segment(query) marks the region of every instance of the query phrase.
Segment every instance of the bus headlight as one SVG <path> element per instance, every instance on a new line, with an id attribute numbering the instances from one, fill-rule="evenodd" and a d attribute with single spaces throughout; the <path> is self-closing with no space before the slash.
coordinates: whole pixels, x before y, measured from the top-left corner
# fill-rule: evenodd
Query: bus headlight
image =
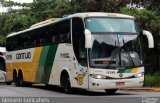
<path id="1" fill-rule="evenodd" d="M 106 76 L 98 74 L 91 74 L 90 76 L 95 79 L 106 79 Z"/>
<path id="2" fill-rule="evenodd" d="M 139 73 L 135 75 L 135 78 L 139 78 L 144 76 L 144 73 Z"/>

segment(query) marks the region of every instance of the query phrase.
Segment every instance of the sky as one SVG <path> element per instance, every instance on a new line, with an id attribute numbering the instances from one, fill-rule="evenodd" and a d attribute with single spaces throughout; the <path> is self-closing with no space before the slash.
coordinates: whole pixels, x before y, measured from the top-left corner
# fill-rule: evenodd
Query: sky
<path id="1" fill-rule="evenodd" d="M 20 2 L 20 3 L 29 3 L 32 2 L 33 0 L 10 0 L 10 1 Z M 3 8 L 3 7 L 1 7 L 1 5 L 0 5 L 0 12 L 6 11 L 7 10 L 7 8 Z M 8 0 L 9 1 L 9 0 Z"/>

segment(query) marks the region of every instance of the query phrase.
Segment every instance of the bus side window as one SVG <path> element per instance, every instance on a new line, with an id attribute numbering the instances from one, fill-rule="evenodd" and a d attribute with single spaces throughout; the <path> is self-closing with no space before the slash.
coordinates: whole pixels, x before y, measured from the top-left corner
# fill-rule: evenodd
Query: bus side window
<path id="1" fill-rule="evenodd" d="M 70 35 L 71 37 L 70 32 L 70 20 L 66 20 L 64 21 L 59 23 L 58 27 L 59 33 L 58 37 L 59 36 L 60 43 L 70 43 L 71 42 L 71 38 Z"/>
<path id="2" fill-rule="evenodd" d="M 72 21 L 72 34 L 73 38 L 72 36 L 73 40 L 73 45 L 75 54 L 78 61 L 81 65 L 86 66 L 87 64 L 87 53 L 85 47 L 85 40 L 84 31 L 84 27 L 83 22 L 81 18 L 73 18 Z"/>
<path id="3" fill-rule="evenodd" d="M 45 35 L 46 43 L 44 44 L 49 45 L 54 43 L 54 41 L 52 41 L 52 37 L 54 36 L 54 29 L 53 25 L 48 25 L 50 26 L 45 27 L 47 31 L 46 30 Z"/>
<path id="4" fill-rule="evenodd" d="M 45 27 L 42 27 L 37 30 L 37 34 L 39 35 L 39 40 L 40 46 L 43 46 L 47 44 L 46 41 L 47 41 L 46 38 L 46 32 L 47 34 Z"/>
<path id="5" fill-rule="evenodd" d="M 46 27 L 47 28 L 46 37 L 46 44 L 51 44 L 58 43 L 57 40 L 58 42 L 57 36 L 58 38 L 58 32 L 59 32 L 57 28 L 59 26 L 56 24 L 52 24 Z"/>

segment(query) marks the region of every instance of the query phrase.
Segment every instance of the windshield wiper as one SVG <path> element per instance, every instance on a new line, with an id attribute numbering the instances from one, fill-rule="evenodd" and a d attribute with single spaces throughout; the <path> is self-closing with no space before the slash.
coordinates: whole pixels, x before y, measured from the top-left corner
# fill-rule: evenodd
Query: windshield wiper
<path id="1" fill-rule="evenodd" d="M 114 52 L 112 56 L 111 54 L 111 58 L 109 63 L 107 67 L 106 65 L 106 68 L 110 68 L 111 69 L 115 67 L 116 66 L 111 66 L 112 62 L 114 62 L 116 57 L 116 61 L 117 61 L 117 60 L 116 56 L 118 51 L 117 51 L 116 47 L 117 45 L 115 40 L 115 50 L 116 48 L 115 54 Z M 115 62 L 115 63 L 116 63 L 116 62 Z"/>
<path id="2" fill-rule="evenodd" d="M 124 44 L 123 48 L 124 47 L 124 50 L 125 50 L 126 54 L 128 54 L 130 60 L 129 60 L 129 63 L 131 61 L 131 63 L 132 63 L 133 67 L 135 67 L 135 64 L 131 56 L 129 51 L 127 50 L 127 47 L 125 46 L 125 42 L 123 38 L 123 44 Z M 131 65 L 131 64 L 130 64 Z M 131 67 L 132 67 L 132 66 Z"/>
<path id="3" fill-rule="evenodd" d="M 119 65 L 121 68 L 122 63 L 121 56 L 120 47 L 120 43 L 118 35 L 117 34 L 118 44 L 118 54 L 120 62 L 119 60 Z"/>
<path id="4" fill-rule="evenodd" d="M 118 47 L 117 44 L 115 40 L 115 48 L 116 46 L 119 48 L 116 49 L 115 53 L 116 51 L 116 53 L 113 54 L 115 55 L 112 55 L 111 60 L 112 61 L 114 61 L 115 57 L 116 59 L 116 63 L 117 61 L 117 54 L 118 53 L 119 62 L 118 65 L 120 68 L 122 65 L 122 63 L 120 49 L 120 45 L 118 37 L 118 34 L 117 36 L 118 42 Z M 111 68 L 111 63 L 108 63 L 110 64 L 106 67 Z"/>

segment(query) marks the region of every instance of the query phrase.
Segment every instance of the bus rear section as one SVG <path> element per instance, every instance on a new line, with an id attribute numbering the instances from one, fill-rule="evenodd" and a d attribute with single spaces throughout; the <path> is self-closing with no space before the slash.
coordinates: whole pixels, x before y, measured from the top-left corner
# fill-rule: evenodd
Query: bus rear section
<path id="1" fill-rule="evenodd" d="M 6 52 L 6 48 L 4 47 L 0 47 L 0 82 L 4 82 L 2 83 L 6 82 L 6 68 L 5 64 L 6 58 L 5 59 Z"/>

